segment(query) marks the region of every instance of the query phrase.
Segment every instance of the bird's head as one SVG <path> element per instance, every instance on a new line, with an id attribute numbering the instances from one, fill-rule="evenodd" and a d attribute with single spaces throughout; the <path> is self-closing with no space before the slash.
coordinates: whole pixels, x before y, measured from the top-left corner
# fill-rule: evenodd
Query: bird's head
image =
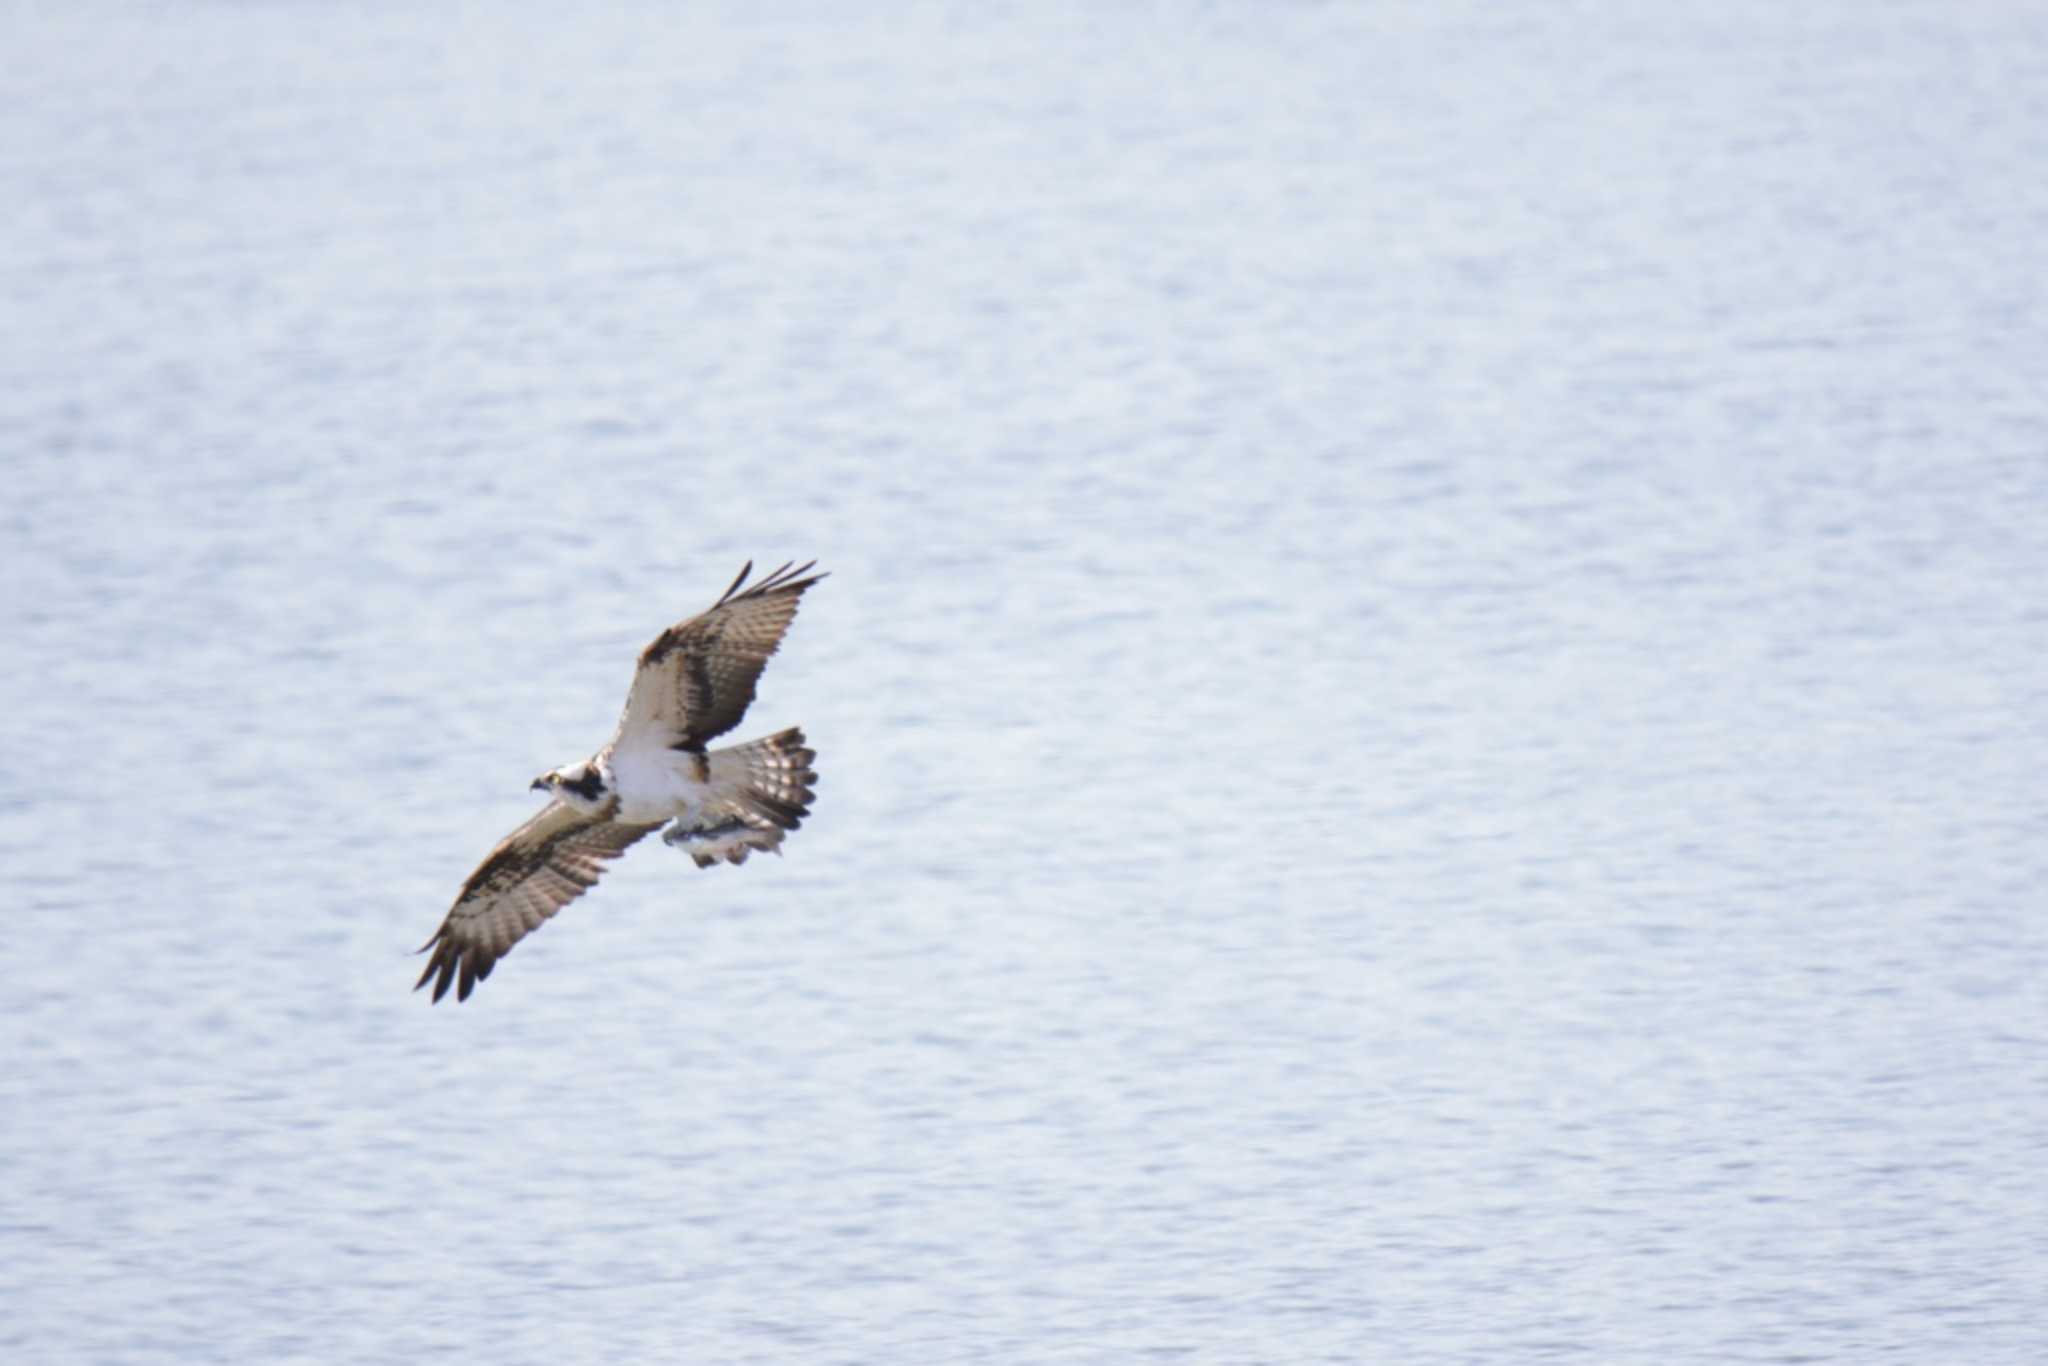
<path id="1" fill-rule="evenodd" d="M 532 789 L 547 791 L 557 799 L 585 813 L 594 813 L 603 807 L 612 795 L 606 774 L 597 762 L 586 760 L 575 764 L 550 770 L 536 778 L 531 785 Z"/>

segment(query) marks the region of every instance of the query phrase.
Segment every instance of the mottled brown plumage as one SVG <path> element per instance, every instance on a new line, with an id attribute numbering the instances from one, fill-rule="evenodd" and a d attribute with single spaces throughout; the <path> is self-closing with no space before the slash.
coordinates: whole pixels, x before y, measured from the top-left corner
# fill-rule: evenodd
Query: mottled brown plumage
<path id="1" fill-rule="evenodd" d="M 802 577 L 815 562 L 796 567 L 787 564 L 742 591 L 751 561 L 712 608 L 663 632 L 642 653 L 615 745 L 641 727 L 662 728 L 672 748 L 695 750 L 736 726 L 754 699 L 757 681 L 794 617 L 801 594 L 825 575 Z"/>
<path id="2" fill-rule="evenodd" d="M 438 976 L 432 998 L 437 1003 L 457 978 L 457 1001 L 466 1000 L 476 982 L 487 978 L 496 962 L 520 940 L 597 882 L 604 865 L 662 824 L 622 824 L 607 815 L 587 816 L 555 800 L 499 843 L 467 881 L 439 929 L 420 951 L 435 950 L 415 988 Z"/>

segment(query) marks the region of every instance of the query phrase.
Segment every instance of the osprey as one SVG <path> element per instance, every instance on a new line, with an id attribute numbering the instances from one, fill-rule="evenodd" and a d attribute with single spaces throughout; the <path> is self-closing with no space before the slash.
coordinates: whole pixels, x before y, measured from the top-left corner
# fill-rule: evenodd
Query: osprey
<path id="1" fill-rule="evenodd" d="M 500 843 L 469 877 L 437 932 L 419 952 L 434 951 L 414 990 L 434 980 L 434 1003 L 456 982 L 459 1002 L 518 941 L 595 883 L 607 862 L 665 823 L 664 842 L 690 853 L 700 868 L 722 860 L 738 865 L 755 849 L 775 851 L 808 812 L 815 756 L 797 727 L 750 742 L 707 751 L 706 742 L 736 727 L 754 698 L 757 680 L 797 611 L 799 597 L 825 574 L 803 577 L 815 563 L 783 567 L 742 591 L 753 565 L 750 560 L 712 608 L 663 632 L 642 652 L 618 727 L 609 742 L 590 758 L 543 774 L 531 784 L 554 799 Z"/>

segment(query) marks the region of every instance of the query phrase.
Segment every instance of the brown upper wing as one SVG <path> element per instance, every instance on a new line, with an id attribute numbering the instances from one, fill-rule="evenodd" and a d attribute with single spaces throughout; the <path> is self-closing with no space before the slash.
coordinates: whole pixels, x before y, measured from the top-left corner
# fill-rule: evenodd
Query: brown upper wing
<path id="1" fill-rule="evenodd" d="M 437 1003 L 456 979 L 458 1000 L 463 1000 L 513 945 L 598 881 L 604 865 L 662 823 L 632 825 L 584 815 L 556 800 L 501 841 L 468 879 L 441 926 L 421 951 L 434 950 L 415 990 L 438 976 L 432 998 Z"/>
<path id="2" fill-rule="evenodd" d="M 693 750 L 737 725 L 753 700 L 759 676 L 793 618 L 803 591 L 826 575 L 804 576 L 815 562 L 796 567 L 786 564 L 745 590 L 741 589 L 753 567 L 750 561 L 712 608 L 663 632 L 643 651 L 613 745 L 626 749 L 642 743 Z"/>

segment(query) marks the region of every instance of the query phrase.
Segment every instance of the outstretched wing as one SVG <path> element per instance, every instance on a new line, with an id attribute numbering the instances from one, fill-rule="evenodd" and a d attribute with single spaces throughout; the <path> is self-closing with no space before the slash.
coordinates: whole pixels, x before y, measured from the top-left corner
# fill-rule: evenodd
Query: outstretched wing
<path id="1" fill-rule="evenodd" d="M 437 1003 L 456 979 L 458 1000 L 465 1000 L 474 987 L 517 942 L 596 883 L 606 863 L 663 823 L 633 825 L 584 815 L 556 800 L 504 839 L 469 877 L 439 929 L 420 951 L 434 950 L 415 990 L 438 976 L 432 998 Z"/>
<path id="2" fill-rule="evenodd" d="M 788 563 L 749 588 L 741 589 L 753 567 L 750 560 L 714 607 L 665 631 L 644 650 L 612 745 L 623 750 L 643 746 L 695 750 L 737 725 L 754 698 L 758 678 L 795 615 L 801 594 L 825 574 L 803 577 L 816 561 L 793 568 Z"/>

